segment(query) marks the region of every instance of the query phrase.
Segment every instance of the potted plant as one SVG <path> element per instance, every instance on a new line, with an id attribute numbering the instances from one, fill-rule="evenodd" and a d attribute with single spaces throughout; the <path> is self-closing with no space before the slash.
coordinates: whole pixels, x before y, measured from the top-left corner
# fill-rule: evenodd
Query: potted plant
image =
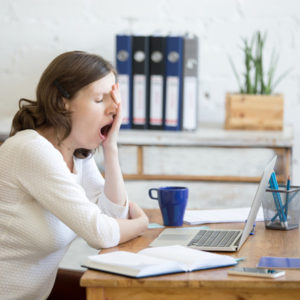
<path id="1" fill-rule="evenodd" d="M 263 37 L 260 32 L 255 32 L 250 42 L 243 38 L 243 46 L 245 70 L 242 81 L 231 58 L 229 60 L 240 89 L 239 93 L 227 93 L 226 98 L 226 110 L 225 129 L 239 129 L 262 130 L 282 130 L 283 124 L 284 98 L 282 94 L 274 94 L 274 89 L 278 84 L 287 74 L 289 70 L 285 72 L 275 80 L 275 72 L 278 61 L 278 54 L 273 50 L 270 61 L 269 69 L 266 72 L 263 63 L 263 54 L 266 38 L 266 33 Z"/>

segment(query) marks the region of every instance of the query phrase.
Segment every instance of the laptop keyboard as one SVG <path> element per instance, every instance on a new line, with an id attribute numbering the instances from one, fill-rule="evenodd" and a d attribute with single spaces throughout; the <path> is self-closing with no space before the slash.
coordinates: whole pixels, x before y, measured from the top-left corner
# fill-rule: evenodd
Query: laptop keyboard
<path id="1" fill-rule="evenodd" d="M 191 241 L 188 245 L 189 246 L 204 247 L 229 247 L 240 233 L 240 231 L 229 231 L 209 230 L 200 230 L 197 234 Z"/>

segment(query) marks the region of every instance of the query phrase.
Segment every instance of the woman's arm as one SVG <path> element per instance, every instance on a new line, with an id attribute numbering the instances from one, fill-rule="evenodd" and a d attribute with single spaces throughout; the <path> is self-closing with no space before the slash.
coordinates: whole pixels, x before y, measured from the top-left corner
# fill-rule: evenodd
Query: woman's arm
<path id="1" fill-rule="evenodd" d="M 121 104 L 120 99 L 120 92 L 116 83 L 112 88 L 111 95 L 113 100 L 116 107 L 117 112 L 106 140 L 102 143 L 104 156 L 105 176 L 105 180 L 104 191 L 107 197 L 112 201 L 117 204 L 122 205 L 126 205 L 126 191 L 124 182 L 119 163 L 117 143 L 117 138 L 121 124 L 122 120 Z"/>
<path id="2" fill-rule="evenodd" d="M 103 146 L 105 170 L 105 181 L 104 190 L 107 197 L 117 204 L 122 205 L 126 205 L 126 191 L 124 182 L 120 167 L 118 156 L 117 141 L 117 135 L 118 135 L 122 120 L 120 93 L 118 85 L 117 84 L 112 87 L 111 96 L 114 101 L 117 108 L 117 112 L 114 118 L 113 124 L 106 140 L 104 141 Z M 136 203 L 129 203 L 129 219 L 117 219 L 120 230 L 120 239 L 119 243 L 122 243 L 134 238 L 144 233 L 148 226 L 148 218 L 142 209 Z"/>
<path id="3" fill-rule="evenodd" d="M 116 218 L 111 217 L 101 212 L 96 203 L 91 202 L 88 198 L 85 190 L 76 180 L 69 170 L 61 154 L 53 148 L 50 143 L 36 134 L 30 133 L 27 139 L 12 146 L 11 150 L 14 150 L 23 155 L 16 155 L 14 166 L 13 173 L 16 178 L 15 183 L 29 200 L 36 208 L 35 212 L 37 216 L 41 213 L 41 225 L 43 221 L 50 231 L 55 229 L 56 217 L 83 238 L 94 248 L 105 248 L 115 246 L 119 243 L 133 238 L 144 231 L 147 226 L 147 218 L 140 208 L 133 204 L 130 207 L 129 215 L 131 219 L 119 220 L 121 212 L 115 214 Z M 96 168 L 94 161 L 90 159 L 89 164 Z M 51 212 L 54 216 L 45 212 L 44 210 Z M 51 223 L 48 218 L 53 221 Z"/>
<path id="4" fill-rule="evenodd" d="M 144 212 L 137 204 L 133 203 L 129 203 L 129 220 L 127 219 L 117 219 L 118 224 L 119 222 L 120 232 L 120 239 L 119 243 L 122 243 L 134 238 L 144 233 L 144 232 L 148 227 L 148 222 L 149 224 L 148 218 Z"/>

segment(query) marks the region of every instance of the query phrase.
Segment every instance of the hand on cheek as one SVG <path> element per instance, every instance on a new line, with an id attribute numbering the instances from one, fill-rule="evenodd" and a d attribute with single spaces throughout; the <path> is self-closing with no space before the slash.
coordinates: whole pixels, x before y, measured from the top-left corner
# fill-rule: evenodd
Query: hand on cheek
<path id="1" fill-rule="evenodd" d="M 110 130 L 108 134 L 106 139 L 103 144 L 104 147 L 109 147 L 109 145 L 116 145 L 117 143 L 117 137 L 122 121 L 122 115 L 121 108 L 120 95 L 119 90 L 116 85 L 114 85 L 110 93 L 113 100 L 113 104 L 115 107 L 115 114 L 113 118 L 114 118 L 111 129 Z"/>
<path id="2" fill-rule="evenodd" d="M 111 93 L 112 99 L 113 99 L 116 106 L 116 115 L 114 117 L 114 122 L 116 121 L 119 125 L 120 126 L 122 121 L 122 117 L 121 102 L 121 97 L 119 88 L 119 84 L 118 83 L 113 85 Z"/>
<path id="3" fill-rule="evenodd" d="M 117 83 L 113 85 L 112 88 L 112 97 L 115 103 L 117 104 L 121 103 L 121 97 L 120 93 L 119 84 Z"/>

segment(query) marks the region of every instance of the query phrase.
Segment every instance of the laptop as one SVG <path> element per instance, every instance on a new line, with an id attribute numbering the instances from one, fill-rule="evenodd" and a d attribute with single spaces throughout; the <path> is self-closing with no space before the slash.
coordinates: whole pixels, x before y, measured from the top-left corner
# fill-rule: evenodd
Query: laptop
<path id="1" fill-rule="evenodd" d="M 247 239 L 252 229 L 257 216 L 258 211 L 261 205 L 263 195 L 268 185 L 269 180 L 274 168 L 277 157 L 276 155 L 267 165 L 264 170 L 259 184 L 252 203 L 247 220 L 245 223 L 243 230 L 227 229 L 195 229 L 187 227 L 181 228 L 167 228 L 149 245 L 152 247 L 172 245 L 182 245 L 201 250 L 212 251 L 223 251 L 234 252 L 239 250 Z"/>

